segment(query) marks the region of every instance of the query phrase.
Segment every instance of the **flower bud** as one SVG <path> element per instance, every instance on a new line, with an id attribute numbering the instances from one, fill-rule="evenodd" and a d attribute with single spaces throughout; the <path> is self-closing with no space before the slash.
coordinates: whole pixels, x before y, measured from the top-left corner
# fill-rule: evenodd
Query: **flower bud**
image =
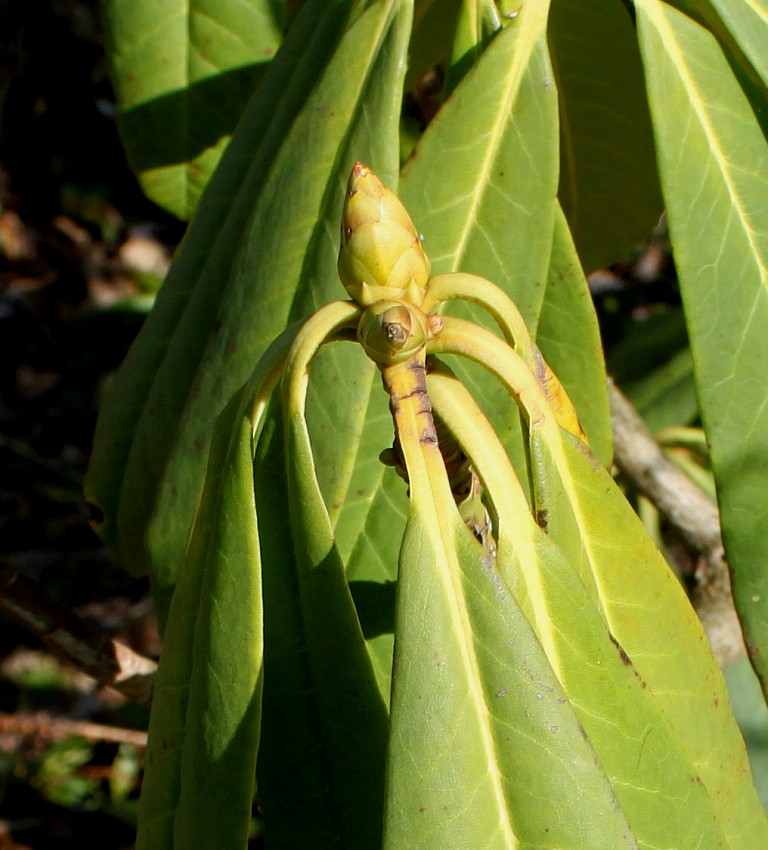
<path id="1" fill-rule="evenodd" d="M 358 162 L 353 168 L 349 181 L 342 215 L 341 234 L 341 245 L 338 262 L 339 275 L 350 296 L 360 305 L 366 307 L 382 299 L 407 301 L 419 306 L 423 301 L 430 272 L 430 263 L 423 250 L 419 236 L 407 212 L 394 193 L 387 189 L 370 169 Z"/>
<path id="2" fill-rule="evenodd" d="M 385 300 L 380 300 L 366 309 L 361 318 L 358 327 L 358 338 L 370 358 L 379 364 L 385 366 L 400 362 L 414 355 L 425 345 L 429 335 L 426 316 L 417 308 L 404 302 Z"/>

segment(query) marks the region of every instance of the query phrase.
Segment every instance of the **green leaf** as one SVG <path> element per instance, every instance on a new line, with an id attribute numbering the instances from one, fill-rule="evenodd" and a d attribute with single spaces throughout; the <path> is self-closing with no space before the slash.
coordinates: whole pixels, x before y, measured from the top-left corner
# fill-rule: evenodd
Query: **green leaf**
<path id="1" fill-rule="evenodd" d="M 654 731 L 647 739 L 629 737 L 643 742 L 636 759 L 626 750 L 625 761 L 643 768 L 646 755 L 653 765 L 648 782 L 619 782 L 616 792 L 636 829 L 642 817 L 646 824 L 637 836 L 655 847 L 664 839 L 673 846 L 762 847 L 768 838 L 768 823 L 753 786 L 743 744 L 733 717 L 722 676 L 710 651 L 699 622 L 682 589 L 606 470 L 592 459 L 564 432 L 560 441 L 563 454 L 532 430 L 531 456 L 537 459 L 533 472 L 537 479 L 537 511 L 546 505 L 549 537 L 564 551 L 599 604 L 624 663 L 644 686 L 632 703 L 643 707 L 646 728 Z M 670 802 L 691 794 L 698 802 L 675 808 L 661 821 L 648 814 L 655 805 L 649 798 L 642 802 L 641 788 L 667 788 L 663 795 Z M 646 749 L 657 735 L 668 735 L 664 758 L 653 759 Z M 593 713 L 585 706 L 588 717 L 581 717 L 601 758 L 606 758 L 591 725 Z M 553 630 L 574 634 L 553 617 Z M 613 682 L 603 684 L 604 699 L 608 701 Z M 576 704 L 581 706 L 581 697 L 564 685 Z M 634 813 L 626 794 L 640 805 Z M 607 771 L 614 772 L 609 759 L 605 759 Z M 666 832 L 657 832 L 660 822 Z"/>
<path id="2" fill-rule="evenodd" d="M 304 413 L 307 359 L 296 368 L 289 363 L 285 389 L 284 414 L 290 526 L 281 533 L 262 536 L 266 611 L 281 611 L 274 619 L 267 613 L 267 668 L 264 717 L 276 719 L 260 759 L 259 775 L 268 827 L 268 839 L 284 846 L 327 846 L 330 840 L 354 848 L 380 848 L 385 759 L 388 724 L 387 711 L 375 679 L 317 479 Z M 264 501 L 282 501 L 283 483 L 260 502 L 259 515 L 263 517 Z M 261 464 L 257 466 L 257 480 L 264 477 Z M 322 808 L 316 820 L 308 812 Z"/>
<path id="3" fill-rule="evenodd" d="M 498 848 L 556 846 L 585 848 L 637 847 L 605 775 L 528 622 L 494 566 L 455 515 L 445 522 L 440 544 L 430 535 L 424 505 L 414 509 L 403 544 L 398 602 L 396 666 L 394 680 L 385 848 L 458 846 Z"/>
<path id="4" fill-rule="evenodd" d="M 418 438 L 422 424 L 415 412 L 410 431 L 399 430 L 411 485 L 411 509 L 400 558 L 384 848 L 441 847 L 533 848 L 547 846 L 593 848 L 637 846 L 605 774 L 524 615 L 486 551 L 479 546 L 457 513 L 438 448 Z M 577 787 L 579 794 L 562 792 Z"/>
<path id="5" fill-rule="evenodd" d="M 248 838 L 260 724 L 263 640 L 261 574 L 253 488 L 250 421 L 244 414 L 244 400 L 237 396 L 222 414 L 216 428 L 202 500 L 171 609 L 155 686 L 141 803 L 137 849 L 142 850 L 167 850 L 194 846 L 203 850 L 243 848 Z"/>
<path id="6" fill-rule="evenodd" d="M 496 283 L 514 300 L 530 328 L 536 327 L 542 307 L 551 252 L 557 178 L 557 100 L 545 43 L 548 1 L 535 0 L 500 30 L 425 131 L 403 173 L 400 196 L 421 234 L 435 274 L 458 271 L 480 275 Z M 518 419 L 483 372 L 457 363 L 456 369 L 473 391 L 508 446 L 522 457 Z M 468 307 L 452 303 L 447 312 L 471 316 L 489 326 L 493 321 Z"/>
<path id="7" fill-rule="evenodd" d="M 459 271 L 477 274 L 495 282 L 514 300 L 529 323 L 535 326 L 540 310 L 552 236 L 557 165 L 556 136 L 557 104 L 544 42 L 548 2 L 537 0 L 526 7 L 526 12 L 501 29 L 427 129 L 403 172 L 399 195 L 424 239 L 424 248 L 432 261 L 432 274 Z"/>
<path id="8" fill-rule="evenodd" d="M 477 60 L 491 38 L 501 26 L 499 15 L 494 0 L 464 0 L 461 5 L 451 47 L 450 61 L 446 70 L 446 92 L 450 93 Z"/>
<path id="9" fill-rule="evenodd" d="M 310 525 L 292 525 L 287 518 L 301 509 L 296 488 L 300 477 L 308 474 L 307 460 L 292 460 L 293 495 L 289 501 L 285 468 L 287 460 L 278 416 L 268 418 L 266 435 L 259 443 L 255 475 L 261 546 L 264 554 L 265 642 L 265 675 L 263 725 L 270 732 L 261 739 L 257 774 L 269 845 L 291 847 L 335 846 L 343 834 L 351 847 L 380 848 L 383 752 L 386 739 L 386 710 L 372 671 L 360 658 L 362 643 L 347 589 L 339 581 L 340 563 L 327 539 L 327 561 L 312 572 L 307 557 L 307 543 L 312 543 Z M 328 518 L 320 524 L 318 539 L 328 538 Z M 316 496 L 309 510 L 317 513 L 324 510 Z M 355 683 L 365 685 L 354 694 Z"/>
<path id="10" fill-rule="evenodd" d="M 672 4 L 709 29 L 717 39 L 726 57 L 750 102 L 764 133 L 768 130 L 768 57 L 765 46 L 768 35 L 768 19 L 764 5 L 747 0 L 677 0 Z"/>
<path id="11" fill-rule="evenodd" d="M 648 107 L 643 87 L 642 71 L 633 23 L 626 9 L 614 0 L 559 0 L 553 2 L 549 23 L 549 40 L 560 106 L 561 166 L 559 194 L 584 268 L 588 272 L 611 263 L 646 237 L 657 222 L 662 209 Z"/>
<path id="12" fill-rule="evenodd" d="M 499 519 L 499 567 L 518 595 L 605 769 L 613 779 L 615 791 L 641 846 L 762 847 L 768 835 L 768 824 L 752 784 L 744 747 L 731 713 L 726 689 L 699 622 L 682 589 L 603 465 L 573 436 L 559 427 L 534 377 L 519 357 L 489 333 L 453 318 L 432 344 L 432 350 L 459 350 L 486 364 L 523 403 L 530 426 L 530 453 L 537 524 L 546 529 L 546 535 L 534 524 L 521 486 L 503 456 L 491 455 L 492 438 L 472 435 L 472 424 L 457 433 L 485 486 Z M 479 419 L 470 401 L 454 392 L 453 417 Z M 430 388 L 438 413 L 446 420 L 445 406 L 437 403 L 434 369 Z"/>
<path id="13" fill-rule="evenodd" d="M 398 554 L 407 512 L 407 487 L 392 469 L 385 467 L 378 459 L 379 452 L 392 445 L 394 437 L 392 421 L 386 396 L 376 380 L 372 389 L 363 433 L 358 443 L 354 445 L 351 434 L 349 445 L 356 450 L 355 462 L 346 497 L 336 519 L 334 529 L 340 553 L 347 567 L 347 574 L 382 693 L 388 701 L 391 679 L 394 621 L 394 585 L 397 575 Z"/>
<path id="14" fill-rule="evenodd" d="M 768 57 L 765 50 L 766 37 L 768 37 L 768 18 L 764 4 L 737 0 L 733 2 L 724 2 L 724 0 L 712 0 L 711 5 L 717 13 L 738 47 L 744 54 L 753 67 L 763 86 L 762 99 L 765 106 L 766 94 L 765 87 L 768 86 Z"/>
<path id="15" fill-rule="evenodd" d="M 536 334 L 537 342 L 547 361 L 564 386 L 574 404 L 593 451 L 605 466 L 610 466 L 612 458 L 612 437 L 605 368 L 598 324 L 589 289 L 578 258 L 562 210 L 556 210 L 551 261 L 543 305 Z"/>
<path id="16" fill-rule="evenodd" d="M 335 271 L 338 225 L 346 177 L 355 158 L 367 159 L 386 176 L 396 169 L 400 91 L 409 22 L 409 6 L 391 1 L 371 4 L 347 26 L 348 2 L 316 2 L 306 4 L 247 112 L 212 181 L 152 313 L 114 383 L 99 422 L 87 490 L 107 518 L 100 531 L 130 569 L 150 572 L 158 586 L 172 585 L 201 487 L 213 419 L 247 378 L 267 344 L 291 322 L 344 293 Z M 362 389 L 368 395 L 373 370 L 366 364 L 369 384 Z"/>
<path id="17" fill-rule="evenodd" d="M 649 94 L 657 140 L 662 181 L 688 325 L 701 412 L 711 451 L 711 460 L 717 486 L 725 546 L 733 574 L 734 595 L 751 657 L 764 684 L 768 679 L 768 617 L 764 600 L 768 599 L 768 509 L 763 495 L 768 457 L 768 407 L 763 403 L 768 393 L 768 349 L 764 343 L 768 319 L 768 147 L 748 103 L 712 35 L 688 18 L 656 1 L 638 0 L 636 5 Z"/>
<path id="18" fill-rule="evenodd" d="M 106 11 L 112 77 L 120 109 L 119 124 L 126 153 L 149 198 L 181 218 L 189 218 L 266 66 L 281 43 L 287 4 L 281 0 L 192 0 L 191 4 L 172 0 L 107 0 Z"/>

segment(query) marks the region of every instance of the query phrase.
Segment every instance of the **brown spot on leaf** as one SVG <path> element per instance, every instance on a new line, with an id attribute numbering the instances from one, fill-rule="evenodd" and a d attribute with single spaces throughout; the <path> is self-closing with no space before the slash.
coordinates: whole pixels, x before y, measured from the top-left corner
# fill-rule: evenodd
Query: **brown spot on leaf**
<path id="1" fill-rule="evenodd" d="M 611 641 L 617 650 L 621 659 L 622 663 L 626 666 L 632 666 L 631 660 L 625 651 L 613 634 L 609 633 L 609 636 Z"/>

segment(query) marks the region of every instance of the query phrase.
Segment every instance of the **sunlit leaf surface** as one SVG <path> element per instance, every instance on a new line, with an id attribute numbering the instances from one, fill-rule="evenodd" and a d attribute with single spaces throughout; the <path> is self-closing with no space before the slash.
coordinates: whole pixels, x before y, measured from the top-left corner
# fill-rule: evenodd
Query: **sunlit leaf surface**
<path id="1" fill-rule="evenodd" d="M 662 180 L 691 343 L 700 408 L 711 449 L 726 549 L 733 572 L 734 594 L 753 662 L 764 683 L 768 680 L 768 507 L 765 497 L 765 471 L 768 466 L 768 347 L 765 342 L 768 319 L 768 145 L 715 39 L 691 19 L 655 0 L 642 0 L 637 6 L 648 88 L 657 139 Z"/>

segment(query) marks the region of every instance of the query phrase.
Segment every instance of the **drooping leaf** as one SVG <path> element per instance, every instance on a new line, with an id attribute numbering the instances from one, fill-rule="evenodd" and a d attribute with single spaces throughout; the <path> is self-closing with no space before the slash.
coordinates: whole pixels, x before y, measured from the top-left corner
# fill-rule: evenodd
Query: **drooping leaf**
<path id="1" fill-rule="evenodd" d="M 593 452 L 606 466 L 610 466 L 612 455 L 612 437 L 604 361 L 597 318 L 589 289 L 562 211 L 558 208 L 555 215 L 552 254 L 544 300 L 536 333 L 537 342 L 551 368 L 562 382 L 575 406 Z"/>
<path id="2" fill-rule="evenodd" d="M 530 424 L 530 454 L 535 497 L 535 525 L 521 485 L 504 458 L 490 451 L 494 440 L 479 432 L 472 402 L 454 387 L 452 405 L 440 398 L 439 370 L 433 370 L 429 386 L 441 417 L 455 428 L 487 490 L 498 516 L 499 568 L 519 598 L 614 787 L 640 846 L 660 846 L 665 839 L 672 846 L 761 847 L 768 834 L 768 824 L 751 782 L 743 745 L 732 717 L 724 684 L 700 625 L 680 586 L 604 467 L 576 438 L 559 428 L 527 367 L 478 329 L 448 320 L 434 350 L 463 350 L 483 361 L 523 400 Z"/>
<path id="3" fill-rule="evenodd" d="M 544 43 L 546 4 L 538 0 L 520 20 L 513 19 L 500 31 L 431 123 L 403 173 L 399 195 L 424 240 L 434 274 L 456 270 L 480 273 L 502 286 L 515 299 L 528 320 L 535 325 L 541 306 L 551 247 L 556 181 L 556 105 L 553 88 L 543 85 L 549 74 Z M 335 525 L 340 551 L 347 562 L 348 576 L 363 592 L 361 597 L 387 604 L 386 582 L 395 580 L 400 535 L 406 510 L 403 482 L 375 459 L 380 451 L 393 443 L 392 425 L 378 380 L 372 387 L 363 440 L 357 446 L 356 467 Z M 523 451 L 515 418 L 510 421 L 508 405 L 500 404 L 492 383 L 485 382 L 486 404 L 497 413 L 506 440 Z M 369 644 L 381 671 L 382 686 L 388 682 L 392 640 L 381 633 Z M 482 372 L 470 375 L 481 395 Z M 380 533 L 381 529 L 397 529 L 399 533 Z"/>
<path id="4" fill-rule="evenodd" d="M 105 8 L 109 34 L 112 77 L 120 109 L 119 124 L 127 156 L 149 198 L 184 220 L 189 218 L 266 66 L 279 47 L 287 16 L 286 3 L 281 0 L 231 0 L 180 2 L 176 0 L 109 0 Z"/>
<path id="5" fill-rule="evenodd" d="M 394 683 L 385 848 L 466 846 L 495 848 L 552 846 L 636 848 L 624 815 L 565 695 L 528 623 L 496 569 L 457 517 L 439 547 L 428 530 L 428 520 L 414 512 L 403 545 L 398 602 L 396 668 Z"/>
<path id="6" fill-rule="evenodd" d="M 668 760 L 664 775 L 657 774 L 657 781 L 674 786 L 677 779 L 678 795 L 696 775 L 704 793 L 694 808 L 700 815 L 697 831 L 715 846 L 760 848 L 768 838 L 768 823 L 754 789 L 743 743 L 733 719 L 725 686 L 700 624 L 682 588 L 606 470 L 564 433 L 560 440 L 564 457 L 558 462 L 550 454 L 552 447 L 533 434 L 532 455 L 539 460 L 533 475 L 549 479 L 538 483 L 548 505 L 548 534 L 567 553 L 572 566 L 579 564 L 584 582 L 592 582 L 611 633 L 647 690 L 638 701 L 650 700 L 649 715 L 657 711 L 668 725 L 670 739 L 667 750 L 677 752 L 687 774 L 676 773 Z M 692 823 L 688 814 L 677 824 L 682 830 L 680 847 L 697 842 L 681 840 Z M 661 729 L 661 722 L 649 723 L 655 734 Z M 722 833 L 722 845 L 714 838 Z"/>
<path id="7" fill-rule="evenodd" d="M 199 512 L 173 600 L 155 687 L 142 794 L 137 847 L 141 850 L 168 850 L 193 846 L 202 850 L 237 850 L 245 845 L 249 833 L 257 751 L 260 732 L 263 640 L 261 574 L 252 477 L 251 429 L 242 398 L 235 397 L 218 421 Z"/>
<path id="8" fill-rule="evenodd" d="M 655 0 L 638 0 L 636 7 L 648 89 L 659 153 L 660 171 L 685 308 L 701 412 L 710 445 L 727 555 L 733 571 L 734 594 L 752 660 L 764 683 L 768 680 L 768 508 L 763 497 L 768 451 L 765 435 L 768 431 L 768 349 L 765 344 L 768 311 L 768 146 L 750 107 L 713 36 L 691 19 Z"/>
<path id="9" fill-rule="evenodd" d="M 554 846 L 605 847 L 636 847 L 622 810 L 528 622 L 487 552 L 477 543 L 458 515 L 438 446 L 422 438 L 425 426 L 417 394 L 405 395 L 407 384 L 391 379 L 399 400 L 394 407 L 410 482 L 411 508 L 400 560 L 384 848 L 461 846 L 497 848 Z M 413 375 L 407 365 L 401 374 Z M 564 790 L 578 788 L 578 795 Z"/>
<path id="10" fill-rule="evenodd" d="M 586 4 L 575 0 L 556 0 L 552 5 L 549 26 L 549 41 L 560 106 L 561 166 L 559 195 L 586 273 L 615 261 L 647 236 L 658 221 L 662 208 L 651 128 L 634 26 L 626 9 L 614 0 L 595 0 Z"/>
<path id="11" fill-rule="evenodd" d="M 333 723 L 332 697 L 349 696 L 347 689 L 352 680 L 334 694 L 338 679 L 344 680 L 349 671 L 337 663 L 329 680 L 318 679 L 324 663 L 332 662 L 336 644 L 350 637 L 343 627 L 350 624 L 348 607 L 340 623 L 323 616 L 324 591 L 334 590 L 333 610 L 350 603 L 346 590 L 328 578 L 328 567 L 334 570 L 334 554 L 329 550 L 329 565 L 316 567 L 320 575 L 308 577 L 306 559 L 302 563 L 293 544 L 286 472 L 286 457 L 279 415 L 268 417 L 266 437 L 259 444 L 255 478 L 261 547 L 264 554 L 265 639 L 263 721 L 269 732 L 260 745 L 257 772 L 261 803 L 267 830 L 266 841 L 277 846 L 333 846 L 340 842 L 340 832 L 355 839 L 348 845 L 374 848 L 382 844 L 376 808 L 381 806 L 380 771 L 383 741 L 370 748 L 357 745 L 346 753 L 334 749 L 346 735 L 360 745 L 386 716 L 381 690 L 371 677 L 365 690 L 349 699 L 341 712 L 371 707 L 373 689 L 379 702 L 371 713 L 354 718 L 350 727 Z M 356 777 L 361 781 L 349 801 L 338 797 L 339 790 Z M 320 640 L 309 658 L 307 638 Z M 300 540 L 309 538 L 309 528 L 298 531 Z M 346 825 L 338 818 L 342 812 L 351 817 Z M 357 804 L 360 810 L 349 812 L 349 803 Z M 346 658 L 355 653 L 341 645 Z M 351 636 L 359 642 L 359 631 Z M 340 759 L 335 765 L 328 757 Z M 324 510 L 316 501 L 315 510 Z"/>
<path id="12" fill-rule="evenodd" d="M 264 716 L 270 730 L 259 759 L 259 779 L 268 832 L 266 840 L 279 846 L 344 846 L 375 849 L 381 846 L 383 791 L 388 720 L 385 704 L 377 684 L 315 472 L 315 465 L 304 414 L 308 363 L 318 339 L 313 338 L 289 358 L 284 386 L 284 413 L 286 476 L 277 471 L 274 461 L 282 449 L 277 433 L 259 452 L 256 473 L 257 486 L 270 479 L 277 485 L 268 491 L 259 486 L 259 520 L 273 527 L 261 537 L 265 576 L 266 637 Z M 347 305 L 330 305 L 343 313 Z M 308 340 L 306 324 L 300 339 Z"/>
<path id="13" fill-rule="evenodd" d="M 346 1 L 307 3 L 264 80 L 209 187 L 156 306 L 114 384 L 99 425 L 88 485 L 89 496 L 107 517 L 101 531 L 126 565 L 138 572 L 149 570 L 158 586 L 172 585 L 201 485 L 212 423 L 217 413 L 249 375 L 261 353 L 283 327 L 343 293 L 335 269 L 339 213 L 349 166 L 358 158 L 374 162 L 385 176 L 395 171 L 399 97 L 410 10 L 406 3 L 376 2 L 360 13 L 345 30 L 350 7 Z M 354 416 L 354 406 L 339 406 L 338 414 Z M 378 127 L 375 135 L 369 132 L 370 121 Z"/>

